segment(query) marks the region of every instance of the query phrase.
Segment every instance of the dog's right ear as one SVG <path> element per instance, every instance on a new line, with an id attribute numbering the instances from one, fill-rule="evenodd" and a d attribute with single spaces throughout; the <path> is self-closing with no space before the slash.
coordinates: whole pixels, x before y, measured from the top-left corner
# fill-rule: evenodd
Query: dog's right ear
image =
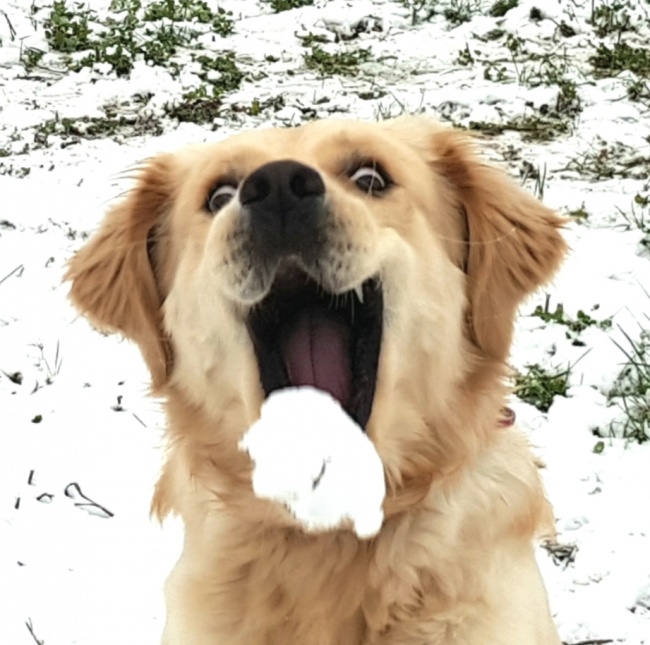
<path id="1" fill-rule="evenodd" d="M 100 228 L 69 262 L 65 279 L 71 282 L 70 298 L 77 309 L 99 329 L 111 332 L 117 331 L 137 343 L 151 373 L 154 390 L 165 384 L 171 368 L 171 350 L 162 328 L 161 298 L 155 276 L 150 245 L 154 242 L 162 220 L 174 197 L 173 162 L 171 155 L 161 155 L 146 162 L 137 173 L 135 185 L 123 201 L 109 211 Z"/>

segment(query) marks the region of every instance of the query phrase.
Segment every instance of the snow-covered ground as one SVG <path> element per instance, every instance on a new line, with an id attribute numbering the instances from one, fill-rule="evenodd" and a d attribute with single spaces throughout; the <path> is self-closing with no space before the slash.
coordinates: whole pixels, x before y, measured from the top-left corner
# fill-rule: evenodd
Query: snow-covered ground
<path id="1" fill-rule="evenodd" d="M 164 618 L 160 586 L 179 549 L 179 527 L 173 521 L 162 529 L 148 521 L 148 502 L 159 465 L 162 417 L 155 401 L 147 398 L 147 375 L 136 349 L 116 338 L 98 335 L 69 307 L 61 280 L 65 261 L 96 226 L 109 201 L 128 186 L 120 174 L 146 155 L 258 125 L 289 125 L 322 115 L 373 119 L 419 109 L 483 133 L 486 153 L 543 197 L 546 203 L 573 217 L 567 233 L 573 251 L 554 284 L 523 307 L 512 362 L 531 392 L 530 375 L 550 370 L 569 371 L 566 396 L 556 395 L 547 412 L 514 398 L 513 406 L 545 465 L 544 475 L 558 520 L 558 546 L 538 551 L 553 609 L 564 642 L 650 643 L 650 443 L 620 436 L 625 432 L 643 437 L 642 421 L 626 425 L 631 415 L 645 419 L 649 431 L 648 347 L 650 345 L 650 3 L 647 0 L 519 0 L 503 17 L 485 0 L 315 0 L 314 5 L 275 14 L 267 2 L 232 0 L 219 5 L 233 12 L 233 34 L 212 35 L 210 25 L 157 23 L 196 30 L 186 45 L 156 64 L 137 59 L 129 74 L 117 76 L 106 61 L 87 67 L 82 60 L 89 52 L 62 54 L 50 44 L 63 27 L 49 28 L 53 6 L 40 0 L 3 0 L 0 7 L 0 644 L 125 645 L 157 642 Z M 121 33 L 128 31 L 126 15 L 108 12 L 133 5 L 134 0 L 90 0 L 88 4 L 67 3 L 76 22 L 92 8 L 91 33 L 106 33 L 108 20 L 117 15 Z M 178 122 L 188 101 L 214 82 L 226 91 L 206 123 Z M 226 85 L 227 72 L 210 64 L 227 50 L 245 77 Z M 364 60 L 344 74 L 341 59 L 326 58 L 337 51 Z M 308 69 L 307 63 L 339 62 L 339 69 Z M 159 39 L 140 28 L 137 43 Z M 618 378 L 632 357 L 638 369 Z M 116 52 L 114 43 L 103 47 L 104 57 Z M 532 315 L 538 304 L 550 315 Z"/>

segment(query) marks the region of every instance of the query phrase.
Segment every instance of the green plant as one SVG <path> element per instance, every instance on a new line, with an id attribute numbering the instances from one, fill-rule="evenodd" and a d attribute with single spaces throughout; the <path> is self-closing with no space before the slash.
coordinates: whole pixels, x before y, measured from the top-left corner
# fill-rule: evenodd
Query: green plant
<path id="1" fill-rule="evenodd" d="M 630 71 L 644 77 L 650 75 L 650 48 L 633 47 L 625 43 L 617 42 L 611 48 L 604 44 L 599 44 L 595 54 L 589 59 L 597 74 L 603 76 L 611 76 L 626 70 Z"/>
<path id="2" fill-rule="evenodd" d="M 465 22 L 471 21 L 474 16 L 480 13 L 481 9 L 481 5 L 480 0 L 450 0 L 449 4 L 443 11 L 443 16 L 453 25 L 459 25 Z"/>
<path id="3" fill-rule="evenodd" d="M 26 71 L 28 72 L 32 70 L 39 65 L 40 62 L 45 53 L 44 51 L 30 47 L 26 47 L 21 53 L 21 57 L 20 59 Z"/>
<path id="4" fill-rule="evenodd" d="M 51 384 L 56 376 L 58 375 L 61 369 L 63 360 L 60 351 L 60 345 L 58 341 L 57 342 L 52 364 L 50 363 L 45 355 L 43 343 L 32 344 L 31 346 L 39 350 L 39 355 L 37 359 L 37 366 L 44 368 L 46 376 L 46 383 Z"/>
<path id="5" fill-rule="evenodd" d="M 550 311 L 548 307 L 548 300 L 544 306 L 539 305 L 535 309 L 532 315 L 541 319 L 546 322 L 552 322 L 566 326 L 569 331 L 578 334 L 589 327 L 594 326 L 603 330 L 610 329 L 612 325 L 611 319 L 597 320 L 593 318 L 582 310 L 578 310 L 574 319 L 567 316 L 561 303 L 557 305 L 554 311 Z"/>
<path id="6" fill-rule="evenodd" d="M 225 52 L 219 56 L 195 55 L 192 59 L 201 65 L 201 71 L 199 75 L 202 81 L 210 84 L 213 92 L 213 96 L 220 96 L 228 92 L 238 89 L 244 77 L 244 73 L 237 67 L 235 56 L 233 52 Z"/>
<path id="7" fill-rule="evenodd" d="M 74 71 L 100 63 L 109 64 L 117 76 L 126 76 L 130 74 L 135 60 L 140 57 L 152 65 L 167 66 L 172 74 L 178 73 L 178 61 L 174 60 L 179 50 L 192 44 L 198 33 L 206 30 L 224 36 L 231 34 L 234 26 L 231 13 L 219 8 L 213 12 L 204 0 L 156 0 L 144 6 L 141 0 L 112 0 L 109 14 L 101 22 L 98 15 L 81 4 L 67 5 L 65 0 L 55 0 L 51 10 L 44 22 L 46 37 L 52 50 L 69 55 L 84 51 L 85 57 L 67 57 L 67 67 Z M 36 54 L 30 53 L 25 62 L 26 66 L 35 64 Z"/>
<path id="8" fill-rule="evenodd" d="M 478 131 L 488 135 L 498 135 L 506 131 L 514 131 L 520 133 L 522 140 L 527 141 L 545 142 L 550 141 L 559 136 L 569 132 L 569 124 L 565 121 L 552 116 L 532 115 L 517 116 L 508 121 L 501 123 L 478 122 L 470 121 L 469 125 L 469 129 Z"/>
<path id="9" fill-rule="evenodd" d="M 529 179 L 533 181 L 532 192 L 540 201 L 543 201 L 545 192 L 547 176 L 547 168 L 545 163 L 544 166 L 536 165 L 526 160 L 522 162 L 521 174 L 522 178 L 522 185 L 525 185 Z"/>
<path id="10" fill-rule="evenodd" d="M 456 60 L 457 63 L 462 66 L 470 66 L 474 64 L 475 60 L 474 56 L 473 56 L 468 44 L 466 44 L 465 49 L 459 50 L 457 59 Z"/>
<path id="11" fill-rule="evenodd" d="M 637 194 L 633 200 L 630 210 L 630 212 L 626 212 L 619 208 L 617 209 L 625 223 L 622 225 L 625 230 L 631 230 L 636 229 L 642 233 L 642 237 L 640 241 L 641 245 L 650 250 L 650 210 L 648 209 L 649 197 L 646 195 Z"/>
<path id="12" fill-rule="evenodd" d="M 617 434 L 621 434 L 624 438 L 640 442 L 650 441 L 650 331 L 642 328 L 637 341 L 622 329 L 621 330 L 628 344 L 628 348 L 616 343 L 626 359 L 625 363 L 609 396 L 610 401 L 618 406 L 623 413 L 623 420 L 611 423 L 610 430 Z"/>
<path id="13" fill-rule="evenodd" d="M 586 220 L 589 216 L 589 214 L 585 207 L 584 201 L 579 208 L 572 209 L 567 211 L 566 215 L 570 218 L 574 219 L 575 221 L 582 222 Z"/>
<path id="14" fill-rule="evenodd" d="M 90 140 L 109 137 L 127 137 L 149 135 L 160 135 L 163 129 L 159 120 L 154 117 L 139 117 L 133 113 L 127 116 L 115 114 L 108 116 L 112 112 L 110 108 L 106 108 L 107 117 L 89 117 L 71 118 L 58 116 L 42 123 L 35 129 L 34 140 L 37 147 L 50 147 L 50 136 L 57 136 L 64 140 L 70 139 L 74 140 L 83 139 Z"/>
<path id="15" fill-rule="evenodd" d="M 648 102 L 645 104 L 650 104 L 650 84 L 647 82 L 640 79 L 637 79 L 630 82 L 627 88 L 627 95 L 630 100 L 636 102 Z"/>
<path id="16" fill-rule="evenodd" d="M 318 45 L 313 45 L 308 53 L 304 55 L 304 60 L 307 68 L 316 70 L 323 76 L 338 74 L 341 75 L 353 75 L 357 74 L 359 65 L 370 60 L 372 56 L 369 48 L 362 48 L 337 52 L 331 54 Z"/>
<path id="17" fill-rule="evenodd" d="M 566 79 L 561 79 L 558 83 L 559 90 L 556 99 L 555 106 L 555 112 L 559 115 L 563 115 L 574 116 L 582 110 L 582 106 L 579 94 L 575 83 Z"/>
<path id="18" fill-rule="evenodd" d="M 624 32 L 633 29 L 633 22 L 628 11 L 629 5 L 625 2 L 621 2 L 615 1 L 610 4 L 603 2 L 597 6 L 593 2 L 590 21 L 597 36 L 602 38 L 608 35 L 615 34 L 619 36 Z"/>
<path id="19" fill-rule="evenodd" d="M 143 17 L 143 21 L 150 21 L 169 20 L 173 22 L 191 22 L 195 21 L 201 24 L 210 24 L 214 32 L 222 36 L 230 35 L 234 30 L 234 23 L 231 12 L 220 8 L 213 12 L 205 0 L 158 0 L 146 6 Z M 135 2 L 139 4 L 139 0 L 130 0 Z"/>
<path id="20" fill-rule="evenodd" d="M 288 10 L 305 6 L 309 6 L 313 5 L 313 0 L 262 0 L 266 3 L 270 5 L 273 10 L 277 13 Z"/>
<path id="21" fill-rule="evenodd" d="M 437 6 L 440 0 L 397 0 L 399 3 L 410 11 L 411 25 L 413 26 L 420 22 L 428 20 L 435 15 Z"/>
<path id="22" fill-rule="evenodd" d="M 570 159 L 565 169 L 576 171 L 583 175 L 590 175 L 595 179 L 619 177 L 646 178 L 650 175 L 650 156 L 643 156 L 637 149 L 618 143 L 608 143 L 599 138 L 587 149 Z"/>
<path id="23" fill-rule="evenodd" d="M 64 53 L 70 53 L 92 49 L 91 32 L 89 24 L 90 12 L 79 2 L 73 7 L 68 7 L 65 0 L 54 0 L 50 15 L 44 22 L 46 40 L 52 50 Z"/>
<path id="24" fill-rule="evenodd" d="M 221 115 L 222 99 L 218 96 L 210 96 L 204 86 L 199 87 L 201 88 L 185 93 L 181 102 L 167 106 L 166 113 L 172 118 L 176 119 L 181 122 L 190 122 L 200 124 L 210 123 Z"/>
<path id="25" fill-rule="evenodd" d="M 548 412 L 555 396 L 560 395 L 565 397 L 568 385 L 569 368 L 561 371 L 547 371 L 538 364 L 526 365 L 527 373 L 516 373 L 514 393 L 522 400 L 534 406 L 542 412 Z"/>
<path id="26" fill-rule="evenodd" d="M 495 17 L 501 17 L 505 16 L 507 12 L 513 8 L 518 6 L 518 0 L 497 0 L 491 7 L 489 11 L 489 15 Z"/>

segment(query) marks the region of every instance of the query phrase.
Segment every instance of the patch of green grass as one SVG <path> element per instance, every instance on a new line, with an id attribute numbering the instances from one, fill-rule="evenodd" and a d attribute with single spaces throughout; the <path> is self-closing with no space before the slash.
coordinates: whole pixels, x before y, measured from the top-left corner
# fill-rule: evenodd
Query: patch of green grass
<path id="1" fill-rule="evenodd" d="M 636 229 L 642 233 L 642 237 L 640 242 L 643 247 L 650 250 L 650 210 L 648 207 L 650 203 L 650 195 L 643 195 L 639 193 L 634 197 L 629 213 L 619 208 L 618 210 L 625 223 L 622 225 L 625 230 L 632 230 Z"/>
<path id="2" fill-rule="evenodd" d="M 600 43 L 595 53 L 589 60 L 594 68 L 596 74 L 600 76 L 613 76 L 625 70 L 630 71 L 644 77 L 650 76 L 650 48 L 633 47 L 625 43 L 617 42 L 611 48 L 604 44 Z"/>
<path id="3" fill-rule="evenodd" d="M 577 86 L 574 82 L 562 78 L 558 83 L 559 90 L 556 98 L 555 107 L 555 113 L 561 115 L 576 116 L 582 109 L 582 105 Z"/>
<path id="4" fill-rule="evenodd" d="M 650 105 L 650 84 L 646 81 L 639 79 L 630 82 L 627 88 L 627 95 L 629 99 L 634 102 L 641 102 Z"/>
<path id="5" fill-rule="evenodd" d="M 547 301 L 545 306 L 537 306 L 532 315 L 541 319 L 546 322 L 552 322 L 566 326 L 569 331 L 578 334 L 588 328 L 593 326 L 605 330 L 610 329 L 612 325 L 611 319 L 598 320 L 581 310 L 578 310 L 574 319 L 567 316 L 561 303 L 557 305 L 554 311 L 549 310 Z"/>
<path id="6" fill-rule="evenodd" d="M 199 75 L 202 81 L 210 84 L 213 91 L 213 96 L 222 95 L 225 93 L 233 91 L 239 88 L 245 75 L 237 66 L 235 56 L 233 52 L 225 52 L 220 55 L 202 55 L 194 56 L 193 59 L 200 64 L 202 70 Z"/>
<path id="7" fill-rule="evenodd" d="M 570 218 L 574 220 L 579 222 L 583 222 L 587 220 L 589 216 L 589 214 L 585 207 L 584 203 L 578 208 L 572 209 L 567 211 L 566 215 Z"/>
<path id="8" fill-rule="evenodd" d="M 486 41 L 493 41 L 501 39 L 507 32 L 503 29 L 499 28 L 495 28 L 486 33 L 482 38 Z"/>
<path id="9" fill-rule="evenodd" d="M 419 22 L 428 20 L 435 15 L 439 0 L 398 0 L 399 3 L 410 10 L 411 18 L 411 25 L 415 25 Z"/>
<path id="10" fill-rule="evenodd" d="M 617 405 L 623 412 L 623 422 L 614 422 L 610 428 L 613 433 L 622 436 L 627 439 L 642 443 L 650 440 L 650 330 L 642 329 L 638 339 L 634 339 L 628 334 L 622 330 L 628 344 L 627 348 L 616 343 L 626 359 L 625 363 L 609 396 L 610 402 Z"/>
<path id="11" fill-rule="evenodd" d="M 216 118 L 222 116 L 223 96 L 227 93 L 238 89 L 244 77 L 243 72 L 237 67 L 234 52 L 226 52 L 217 57 L 202 55 L 194 56 L 193 61 L 201 65 L 201 70 L 198 75 L 203 82 L 200 86 L 186 92 L 180 102 L 168 105 L 166 111 L 168 116 L 181 122 L 190 122 L 200 124 L 212 123 Z M 255 107 L 253 102 L 250 114 L 254 115 Z M 263 109 L 263 105 L 258 102 L 259 110 Z"/>
<path id="12" fill-rule="evenodd" d="M 617 143 L 609 143 L 599 139 L 588 149 L 572 158 L 568 163 L 564 170 L 572 170 L 584 175 L 591 176 L 594 180 L 607 179 L 616 177 L 646 179 L 650 174 L 650 156 L 645 156 L 636 149 Z"/>
<path id="13" fill-rule="evenodd" d="M 0 176 L 9 176 L 20 179 L 27 177 L 31 172 L 31 168 L 26 166 L 15 166 L 11 164 L 0 163 Z"/>
<path id="14" fill-rule="evenodd" d="M 301 44 L 305 47 L 311 47 L 317 44 L 326 44 L 330 42 L 328 38 L 321 34 L 315 34 L 311 32 L 306 33 L 308 34 L 296 36 L 301 40 Z"/>
<path id="15" fill-rule="evenodd" d="M 555 396 L 566 396 L 568 384 L 569 369 L 561 371 L 548 371 L 536 364 L 526 366 L 527 373 L 516 373 L 514 393 L 520 399 L 534 406 L 542 412 L 546 412 L 550 409 Z"/>
<path id="16" fill-rule="evenodd" d="M 530 142 L 547 142 L 569 132 L 570 128 L 569 124 L 564 120 L 551 116 L 531 115 L 517 117 L 502 123 L 476 122 L 472 120 L 469 124 L 469 129 L 481 132 L 486 135 L 491 136 L 499 135 L 506 131 L 512 131 L 519 132 L 523 141 Z"/>
<path id="17" fill-rule="evenodd" d="M 70 53 L 92 49 L 92 42 L 91 29 L 89 24 L 90 13 L 81 2 L 69 7 L 66 0 L 54 0 L 50 15 L 44 21 L 45 34 L 48 44 L 52 50 L 64 53 Z"/>
<path id="18" fill-rule="evenodd" d="M 552 55 L 530 56 L 527 61 L 519 62 L 513 57 L 513 63 L 516 69 L 518 82 L 522 85 L 529 87 L 560 85 L 562 83 L 566 82 L 566 76 L 570 69 L 570 61 L 565 51 L 562 55 L 556 54 Z"/>
<path id="19" fill-rule="evenodd" d="M 169 20 L 173 22 L 191 22 L 195 21 L 201 24 L 210 24 L 213 32 L 221 36 L 228 36 L 234 32 L 234 21 L 232 17 L 232 12 L 219 8 L 214 13 L 205 0 L 158 0 L 146 6 L 143 17 L 145 21 Z M 139 2 L 139 0 L 131 0 L 131 2 Z"/>
<path id="20" fill-rule="evenodd" d="M 313 5 L 313 0 L 263 0 L 267 5 L 268 3 L 275 13 L 278 13 L 289 10 L 306 6 L 310 6 Z"/>
<path id="21" fill-rule="evenodd" d="M 49 13 L 43 22 L 47 41 L 52 51 L 67 55 L 67 67 L 73 71 L 100 63 L 108 64 L 117 76 L 128 76 L 133 68 L 134 62 L 139 56 L 152 65 L 166 66 L 172 74 L 178 73 L 178 62 L 174 60 L 181 48 L 192 46 L 198 33 L 204 33 L 208 29 L 210 33 L 226 36 L 234 31 L 234 23 L 231 13 L 219 8 L 213 12 L 204 0 L 156 0 L 145 5 L 141 0 L 112 0 L 109 15 L 100 21 L 99 15 L 81 3 L 72 4 L 65 0 L 55 0 Z M 36 64 L 36 54 L 32 53 L 25 57 L 26 66 Z M 80 51 L 86 54 L 82 57 L 76 56 Z"/>
<path id="22" fill-rule="evenodd" d="M 20 59 L 26 71 L 28 72 L 36 68 L 40 64 L 41 60 L 45 53 L 44 51 L 32 47 L 28 47 L 22 50 Z"/>
<path id="23" fill-rule="evenodd" d="M 220 96 L 210 96 L 204 86 L 200 88 L 189 92 L 184 95 L 181 102 L 168 106 L 166 111 L 168 116 L 181 122 L 190 122 L 198 124 L 204 124 L 211 123 L 217 118 L 221 116 L 222 106 L 222 100 Z"/>
<path id="24" fill-rule="evenodd" d="M 471 66 L 474 64 L 475 60 L 474 56 L 473 56 L 468 44 L 466 44 L 465 48 L 459 51 L 456 61 L 458 65 L 465 66 Z"/>
<path id="25" fill-rule="evenodd" d="M 615 0 L 610 4 L 605 1 L 597 5 L 592 2 L 592 13 L 589 21 L 593 27 L 595 32 L 598 37 L 602 38 L 609 35 L 620 35 L 626 31 L 634 30 L 634 21 L 630 15 L 628 10 L 630 5 L 626 2 L 620 2 Z"/>
<path id="26" fill-rule="evenodd" d="M 490 16 L 495 17 L 501 17 L 505 16 L 507 12 L 514 8 L 518 6 L 518 0 L 497 0 L 491 7 L 488 12 Z"/>
<path id="27" fill-rule="evenodd" d="M 159 120 L 153 117 L 149 118 L 139 118 L 134 115 L 128 117 L 112 114 L 111 116 L 101 117 L 62 118 L 58 116 L 39 125 L 34 132 L 34 147 L 50 147 L 50 137 L 55 136 L 62 140 L 62 145 L 68 145 L 72 142 L 82 139 L 88 140 L 111 137 L 128 137 L 150 135 L 159 136 L 163 131 L 163 127 Z M 107 109 L 108 114 L 112 111 Z"/>
<path id="28" fill-rule="evenodd" d="M 272 96 L 264 100 L 254 99 L 249 103 L 242 104 L 240 103 L 234 104 L 230 106 L 230 110 L 235 113 L 243 113 L 252 116 L 259 116 L 263 114 L 267 111 L 276 112 L 285 107 L 285 101 L 284 96 L 280 94 L 281 95 Z"/>
<path id="29" fill-rule="evenodd" d="M 471 21 L 473 17 L 481 12 L 481 4 L 480 0 L 450 0 L 449 4 L 443 11 L 443 15 L 451 24 L 455 26 Z"/>
<path id="30" fill-rule="evenodd" d="M 313 45 L 310 51 L 304 55 L 304 60 L 307 68 L 318 71 L 321 76 L 330 76 L 335 74 L 352 76 L 358 74 L 358 69 L 360 64 L 367 62 L 373 57 L 369 48 L 362 48 L 351 50 L 347 50 L 331 54 L 318 45 Z"/>
<path id="31" fill-rule="evenodd" d="M 525 185 L 529 178 L 533 180 L 532 192 L 540 201 L 544 200 L 547 175 L 547 167 L 545 163 L 544 166 L 535 165 L 525 159 L 522 163 L 521 175 L 522 177 L 522 185 Z"/>
<path id="32" fill-rule="evenodd" d="M 558 95 L 556 109 L 557 113 L 574 114 L 580 111 L 580 102 L 576 84 L 569 78 L 574 72 L 574 66 L 567 52 L 541 55 L 529 53 L 526 48 L 526 42 L 514 34 L 507 34 L 505 46 L 509 53 L 509 59 L 492 59 L 484 61 L 484 79 L 496 82 L 514 82 L 527 87 L 550 86 L 558 85 Z"/>

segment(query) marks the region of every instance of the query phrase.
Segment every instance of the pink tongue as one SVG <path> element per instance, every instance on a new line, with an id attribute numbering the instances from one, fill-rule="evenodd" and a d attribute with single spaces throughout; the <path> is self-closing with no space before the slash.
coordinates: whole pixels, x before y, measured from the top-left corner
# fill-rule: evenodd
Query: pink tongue
<path id="1" fill-rule="evenodd" d="M 348 328 L 342 323 L 327 316 L 321 312 L 307 311 L 301 314 L 283 340 L 282 352 L 292 386 L 311 386 L 329 393 L 344 406 L 349 402 L 351 390 L 351 369 L 349 351 L 350 332 Z"/>

